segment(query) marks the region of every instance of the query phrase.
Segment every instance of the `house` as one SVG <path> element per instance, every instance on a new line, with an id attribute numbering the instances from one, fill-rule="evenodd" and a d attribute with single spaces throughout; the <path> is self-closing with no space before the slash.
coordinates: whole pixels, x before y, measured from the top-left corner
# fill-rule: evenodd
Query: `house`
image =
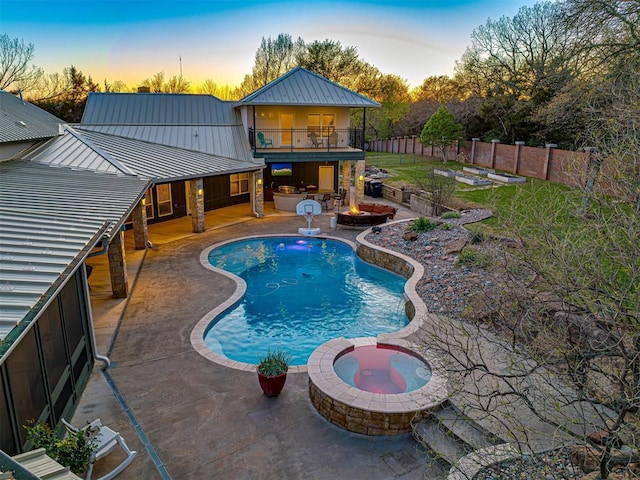
<path id="1" fill-rule="evenodd" d="M 317 187 L 318 191 L 350 191 L 353 164 L 358 178 L 364 174 L 366 108 L 378 108 L 380 104 L 304 68 L 297 67 L 238 102 L 237 107 L 241 113 L 246 135 L 250 142 L 254 157 L 263 158 L 267 167 L 264 173 L 265 201 L 271 200 L 273 192 L 284 186 L 309 190 L 308 186 Z M 363 109 L 363 125 L 351 126 L 351 114 L 354 109 Z M 361 198 L 363 186 L 356 183 L 356 190 L 360 190 Z"/>
<path id="2" fill-rule="evenodd" d="M 203 232 L 206 211 L 242 203 L 256 217 L 264 216 L 264 201 L 269 201 L 276 186 L 324 191 L 350 190 L 352 170 L 355 161 L 356 191 L 363 195 L 364 154 L 364 125 L 354 129 L 350 123 L 352 109 L 380 106 L 375 102 L 299 67 L 238 102 L 225 102 L 209 95 L 90 93 L 81 123 L 72 126 L 8 93 L 0 90 L 0 449 L 13 456 L 27 448 L 24 426 L 29 420 L 44 421 L 55 427 L 73 414 L 96 360 L 109 363 L 96 349 L 85 261 L 95 255 L 108 255 L 113 297 L 124 298 L 129 293 L 123 237 L 125 229 L 132 229 L 136 249 L 148 248 L 147 224 L 190 215 L 192 232 Z"/>
<path id="3" fill-rule="evenodd" d="M 71 416 L 88 380 L 96 359 L 109 361 L 96 352 L 84 259 L 108 246 L 116 258 L 122 251 L 122 224 L 140 204 L 150 182 L 132 174 L 112 159 L 88 147 L 70 127 L 63 125 L 60 120 L 6 92 L 0 91 L 0 276 L 0 449 L 11 455 L 21 452 L 26 444 L 26 431 L 22 428 L 29 420 L 44 421 L 52 425 Z M 87 168 L 79 168 L 54 161 L 61 158 L 82 160 Z M 122 263 L 116 277 L 126 275 Z"/>

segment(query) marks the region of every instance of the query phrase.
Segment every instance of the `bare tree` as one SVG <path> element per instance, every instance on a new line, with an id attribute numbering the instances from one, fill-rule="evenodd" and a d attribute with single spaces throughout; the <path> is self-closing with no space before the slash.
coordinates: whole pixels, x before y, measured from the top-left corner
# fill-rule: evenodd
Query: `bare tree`
<path id="1" fill-rule="evenodd" d="M 0 34 L 0 89 L 7 90 L 17 90 L 27 91 L 34 87 L 39 78 L 43 75 L 43 70 L 30 63 L 33 58 L 34 52 L 34 47 L 31 43 L 25 44 L 23 40 L 16 38 L 12 39 L 6 34 Z"/>

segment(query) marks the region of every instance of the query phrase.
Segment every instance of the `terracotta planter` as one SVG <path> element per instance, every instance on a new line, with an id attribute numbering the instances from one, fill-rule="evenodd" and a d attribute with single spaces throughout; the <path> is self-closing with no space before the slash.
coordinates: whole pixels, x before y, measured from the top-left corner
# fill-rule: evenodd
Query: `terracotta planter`
<path id="1" fill-rule="evenodd" d="M 283 388 L 285 384 L 286 380 L 286 373 L 274 376 L 267 376 L 258 372 L 258 377 L 260 385 L 265 395 L 269 397 L 274 397 L 279 395 Z"/>

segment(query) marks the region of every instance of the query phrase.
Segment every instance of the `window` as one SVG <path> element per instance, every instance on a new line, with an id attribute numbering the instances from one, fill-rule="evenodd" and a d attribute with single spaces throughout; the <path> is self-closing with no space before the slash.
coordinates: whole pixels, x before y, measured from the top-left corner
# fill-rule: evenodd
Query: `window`
<path id="1" fill-rule="evenodd" d="M 244 194 L 249 192 L 249 173 L 240 173 L 238 174 L 230 174 L 230 193 L 233 197 L 233 195 L 239 195 Z"/>
<path id="2" fill-rule="evenodd" d="M 146 193 L 145 198 L 146 198 L 145 202 L 146 218 L 149 219 L 153 219 L 154 217 L 154 211 L 153 207 L 154 201 L 153 191 L 152 188 L 149 188 Z"/>
<path id="3" fill-rule="evenodd" d="M 171 188 L 170 184 L 162 184 L 156 186 L 156 194 L 157 198 L 158 212 L 160 217 L 170 215 L 173 213 L 172 208 Z"/>
<path id="4" fill-rule="evenodd" d="M 326 137 L 334 132 L 335 126 L 335 118 L 334 114 L 308 114 L 307 127 L 307 135 L 308 137 L 312 131 L 321 137 Z"/>

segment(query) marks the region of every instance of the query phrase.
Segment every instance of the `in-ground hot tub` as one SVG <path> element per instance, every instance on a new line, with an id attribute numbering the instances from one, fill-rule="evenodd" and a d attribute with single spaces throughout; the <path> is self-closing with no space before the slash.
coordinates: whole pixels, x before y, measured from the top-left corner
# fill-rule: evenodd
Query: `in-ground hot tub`
<path id="1" fill-rule="evenodd" d="M 309 387 L 311 401 L 320 414 L 333 423 L 352 432 L 370 435 L 395 435 L 411 431 L 411 422 L 427 417 L 431 412 L 440 408 L 447 398 L 446 379 L 437 359 L 428 352 L 417 352 L 416 347 L 401 339 L 387 339 L 379 345 L 374 338 L 345 339 L 341 338 L 324 343 L 313 352 L 308 361 Z"/>

